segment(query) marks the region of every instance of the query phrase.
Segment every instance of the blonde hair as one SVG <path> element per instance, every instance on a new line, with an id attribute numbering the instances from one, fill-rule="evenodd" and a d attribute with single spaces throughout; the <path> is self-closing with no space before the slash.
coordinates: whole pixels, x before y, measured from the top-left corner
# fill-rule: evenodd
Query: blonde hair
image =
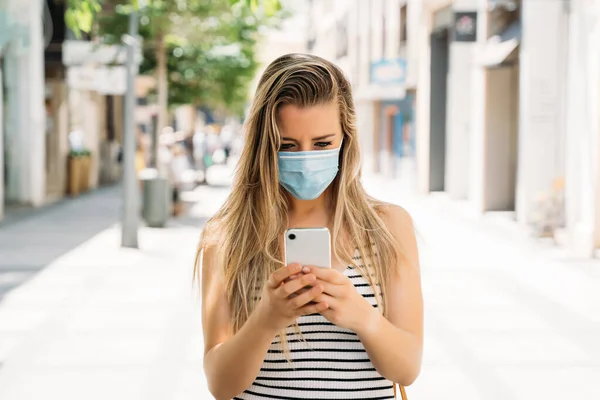
<path id="1" fill-rule="evenodd" d="M 199 261 L 202 250 L 211 244 L 217 249 L 220 270 L 223 274 L 231 318 L 230 324 L 233 332 L 237 332 L 247 320 L 259 301 L 256 290 L 260 290 L 273 272 L 284 265 L 282 243 L 282 236 L 288 225 L 288 196 L 279 183 L 277 155 L 280 145 L 280 134 L 277 122 L 277 112 L 283 105 L 310 107 L 336 101 L 339 107 L 343 144 L 340 154 L 339 172 L 329 189 L 329 208 L 333 216 L 332 251 L 337 259 L 356 268 L 369 280 L 376 294 L 378 282 L 382 292 L 398 256 L 394 239 L 381 217 L 380 203 L 367 195 L 361 183 L 360 153 L 355 122 L 355 113 L 350 84 L 339 67 L 319 57 L 302 54 L 289 54 L 279 58 L 269 65 L 260 80 L 246 124 L 246 140 L 237 169 L 231 194 L 221 208 L 207 223 L 202 233 L 196 261 L 195 276 L 200 279 Z M 366 265 L 357 264 L 353 257 L 356 248 L 366 263 L 370 261 L 373 270 L 368 271 Z M 378 294 L 377 299 L 385 311 L 385 297 Z"/>

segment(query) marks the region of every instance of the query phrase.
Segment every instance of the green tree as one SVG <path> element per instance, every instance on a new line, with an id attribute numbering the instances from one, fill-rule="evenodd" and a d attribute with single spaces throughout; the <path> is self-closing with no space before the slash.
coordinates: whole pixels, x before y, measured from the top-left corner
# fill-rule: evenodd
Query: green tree
<path id="1" fill-rule="evenodd" d="M 239 114 L 243 111 L 249 84 L 256 71 L 255 47 L 260 26 L 276 24 L 284 15 L 279 0 L 145 0 L 142 8 L 140 0 L 68 0 L 68 9 L 65 16 L 68 26 L 77 33 L 92 31 L 106 43 L 120 43 L 122 37 L 127 31 L 129 14 L 136 9 L 140 16 L 140 34 L 144 41 L 144 59 L 140 73 L 154 73 L 157 78 L 157 100 L 158 108 L 157 135 L 167 124 L 169 104 L 183 104 L 206 105 Z"/>
<path id="2" fill-rule="evenodd" d="M 157 77 L 157 100 L 159 107 L 158 130 L 167 125 L 167 108 L 169 104 L 200 104 L 224 108 L 236 113 L 241 113 L 246 98 L 247 90 L 258 65 L 255 58 L 255 48 L 261 26 L 274 25 L 284 17 L 279 0 L 146 0 L 140 11 L 140 34 L 144 40 L 144 61 L 141 67 L 141 74 L 154 73 Z M 76 33 L 89 32 L 95 27 L 95 33 L 108 43 L 120 43 L 122 35 L 127 32 L 129 13 L 140 5 L 137 0 L 68 0 L 67 23 Z"/>

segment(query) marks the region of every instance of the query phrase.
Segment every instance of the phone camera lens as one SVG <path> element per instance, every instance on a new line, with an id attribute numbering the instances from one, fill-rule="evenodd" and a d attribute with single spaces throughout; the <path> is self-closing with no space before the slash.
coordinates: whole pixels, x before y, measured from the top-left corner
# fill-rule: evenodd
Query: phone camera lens
<path id="1" fill-rule="evenodd" d="M 288 236 L 290 240 L 295 240 L 296 236 L 295 234 L 291 234 Z"/>

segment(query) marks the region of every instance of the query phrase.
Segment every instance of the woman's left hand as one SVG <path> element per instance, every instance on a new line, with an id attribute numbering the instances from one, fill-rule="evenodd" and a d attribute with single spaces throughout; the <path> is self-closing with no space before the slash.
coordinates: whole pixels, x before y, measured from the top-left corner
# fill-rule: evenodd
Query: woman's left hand
<path id="1" fill-rule="evenodd" d="M 376 318 L 380 317 L 380 313 L 359 293 L 349 278 L 342 273 L 332 268 L 311 267 L 310 268 L 312 274 L 316 276 L 317 280 L 316 284 L 321 285 L 324 289 L 322 294 L 315 298 L 315 301 L 324 302 L 328 305 L 327 309 L 321 313 L 325 318 L 337 326 L 351 330 L 358 333 L 361 328 L 369 325 L 375 322 Z"/>

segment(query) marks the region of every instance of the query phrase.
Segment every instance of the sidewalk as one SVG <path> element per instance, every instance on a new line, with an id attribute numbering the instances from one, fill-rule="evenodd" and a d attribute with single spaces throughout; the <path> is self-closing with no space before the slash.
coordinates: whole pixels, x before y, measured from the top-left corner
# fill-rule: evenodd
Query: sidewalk
<path id="1" fill-rule="evenodd" d="M 105 193 L 84 204 L 72 203 L 65 207 L 1 229 L 3 264 L 36 265 L 36 272 L 47 260 L 50 264 L 25 283 L 6 294 L 0 306 L 0 400 L 133 399 L 208 399 L 202 372 L 202 343 L 199 302 L 196 289 L 191 284 L 193 261 L 201 222 L 215 211 L 227 193 L 227 189 L 204 187 L 197 195 L 200 200 L 191 208 L 189 217 L 172 221 L 166 229 L 141 228 L 139 238 L 140 250 L 120 249 L 120 230 L 114 223 L 120 200 L 118 192 Z M 61 255 L 70 245 L 73 250 Z"/>
<path id="2" fill-rule="evenodd" d="M 84 224 L 84 204 L 78 217 L 75 208 L 43 215 L 0 229 L 3 265 L 49 265 L 22 285 L 8 293 L 0 303 L 0 393 L 1 400 L 107 400 L 183 400 L 210 399 L 202 371 L 202 340 L 199 303 L 196 289 L 191 286 L 192 262 L 201 224 L 215 211 L 228 193 L 227 186 L 202 187 L 184 197 L 194 204 L 188 217 L 171 222 L 167 229 L 140 229 L 140 250 L 120 249 L 116 219 L 119 201 L 117 192 L 89 203 L 97 212 Z M 420 235 L 426 318 L 424 365 L 420 379 L 407 390 L 410 400 L 590 400 L 600 398 L 600 387 L 595 382 L 600 373 L 600 263 L 571 260 L 480 219 L 461 214 L 437 196 L 422 198 L 406 195 L 391 182 L 369 176 L 366 186 L 369 192 L 385 200 L 400 203 L 411 212 Z M 12 252 L 11 261 L 3 261 L 7 250 Z M 52 240 L 53 246 L 42 246 L 45 240 Z M 35 254 L 40 247 L 45 258 Z"/>
<path id="3" fill-rule="evenodd" d="M 569 260 L 560 252 L 543 246 L 526 237 L 486 219 L 461 214 L 445 200 L 435 196 L 415 197 L 396 189 L 394 183 L 380 178 L 371 178 L 366 186 L 369 192 L 381 199 L 403 205 L 412 215 L 419 233 L 426 316 L 426 333 L 423 371 L 420 378 L 408 391 L 410 399 L 473 399 L 492 400 L 501 399 L 588 400 L 600 398 L 600 388 L 596 383 L 600 368 L 600 262 Z"/>
<path id="4" fill-rule="evenodd" d="M 119 185 L 100 189 L 93 192 L 74 199 L 65 200 L 41 209 L 29 210 L 4 221 L 0 226 L 0 302 L 8 291 L 29 279 L 51 262 L 89 239 L 98 233 L 113 225 L 118 221 L 121 201 Z"/>

